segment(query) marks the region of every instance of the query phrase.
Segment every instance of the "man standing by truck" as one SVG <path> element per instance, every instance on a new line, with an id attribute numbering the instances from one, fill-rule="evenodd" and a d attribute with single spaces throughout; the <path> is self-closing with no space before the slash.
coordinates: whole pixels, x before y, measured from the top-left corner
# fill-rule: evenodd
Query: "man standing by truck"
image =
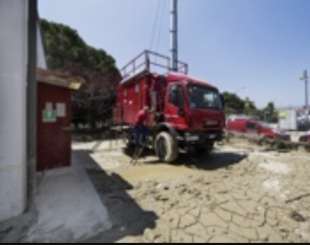
<path id="1" fill-rule="evenodd" d="M 148 128 L 146 127 L 146 123 L 148 115 L 149 109 L 148 107 L 145 107 L 139 111 L 136 117 L 135 122 L 134 129 L 133 127 L 134 137 L 135 149 L 133 157 L 133 161 L 136 161 L 142 154 L 145 148 L 147 141 L 147 139 L 149 132 Z"/>
<path id="2" fill-rule="evenodd" d="M 139 111 L 136 117 L 134 128 L 135 142 L 136 145 L 140 145 L 141 146 L 145 144 L 146 139 L 148 132 L 148 130 L 146 126 L 145 125 L 147 120 L 148 112 L 149 111 L 148 107 L 145 107 Z"/>

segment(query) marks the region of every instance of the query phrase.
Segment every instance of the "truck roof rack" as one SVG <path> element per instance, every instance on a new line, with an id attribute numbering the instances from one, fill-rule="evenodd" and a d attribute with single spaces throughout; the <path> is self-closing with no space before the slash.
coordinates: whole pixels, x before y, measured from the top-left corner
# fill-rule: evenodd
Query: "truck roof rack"
<path id="1" fill-rule="evenodd" d="M 163 73 L 162 71 L 167 72 L 165 73 L 172 71 L 171 62 L 171 61 L 170 57 L 154 52 L 149 50 L 145 50 L 136 57 L 133 59 L 126 65 L 121 69 L 121 73 L 125 81 L 129 78 L 146 71 L 148 72 L 152 72 Z M 178 72 L 186 74 L 188 74 L 188 64 L 184 63 L 185 62 L 178 61 Z"/>

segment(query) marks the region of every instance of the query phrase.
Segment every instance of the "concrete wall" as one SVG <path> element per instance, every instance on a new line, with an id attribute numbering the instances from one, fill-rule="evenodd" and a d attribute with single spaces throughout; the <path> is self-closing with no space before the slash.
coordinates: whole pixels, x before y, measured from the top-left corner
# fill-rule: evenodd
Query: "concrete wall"
<path id="1" fill-rule="evenodd" d="M 26 202 L 26 104 L 26 98 L 27 56 L 27 42 L 28 8 L 28 0 L 1 0 L 0 3 L 0 97 L 0 221 L 19 215 L 24 211 Z"/>

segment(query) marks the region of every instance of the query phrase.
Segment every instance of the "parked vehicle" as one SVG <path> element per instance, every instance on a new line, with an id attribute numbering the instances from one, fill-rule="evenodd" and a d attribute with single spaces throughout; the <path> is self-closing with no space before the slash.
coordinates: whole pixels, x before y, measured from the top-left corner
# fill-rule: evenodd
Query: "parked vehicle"
<path id="1" fill-rule="evenodd" d="M 300 142 L 305 143 L 310 143 L 310 132 L 309 132 L 304 135 L 302 135 L 299 139 Z"/>
<path id="2" fill-rule="evenodd" d="M 187 64 L 179 62 L 179 73 L 169 72 L 163 75 L 155 71 L 150 71 L 153 66 L 170 70 L 170 66 L 151 60 L 154 56 L 159 60 L 164 60 L 165 64 L 169 64 L 169 58 L 149 51 L 145 51 L 123 68 L 124 79 L 119 85 L 117 92 L 117 98 L 114 113 L 114 120 L 116 125 L 126 125 L 129 129 L 134 126 L 135 118 L 139 111 L 146 106 L 152 108 L 148 114 L 147 127 L 151 130 L 151 134 L 148 139 L 148 146 L 153 149 L 161 161 L 170 162 L 176 160 L 180 151 L 206 153 L 212 150 L 214 142 L 222 139 L 225 124 L 224 105 L 223 98 L 217 88 L 206 82 L 191 77 L 187 75 Z M 128 129 L 129 141 L 131 144 L 132 133 Z M 142 66 L 138 61 L 143 59 Z"/>
<path id="3" fill-rule="evenodd" d="M 252 134 L 263 137 L 263 138 L 274 139 L 286 140 L 289 141 L 290 139 L 290 135 L 285 132 L 285 131 L 273 128 L 266 124 L 253 119 L 247 118 L 242 118 L 234 118 L 232 119 L 227 121 L 226 126 L 227 130 L 229 131 L 243 133 L 248 134 Z"/>

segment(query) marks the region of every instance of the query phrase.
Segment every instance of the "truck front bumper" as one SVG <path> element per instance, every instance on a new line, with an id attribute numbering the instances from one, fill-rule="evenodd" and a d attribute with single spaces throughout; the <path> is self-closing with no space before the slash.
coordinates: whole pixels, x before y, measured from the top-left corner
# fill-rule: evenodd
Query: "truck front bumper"
<path id="1" fill-rule="evenodd" d="M 187 132 L 179 135 L 177 138 L 178 141 L 191 144 L 201 144 L 212 141 L 213 142 L 215 141 L 219 141 L 223 139 L 223 132 L 221 131 L 217 131 L 213 132 Z"/>

